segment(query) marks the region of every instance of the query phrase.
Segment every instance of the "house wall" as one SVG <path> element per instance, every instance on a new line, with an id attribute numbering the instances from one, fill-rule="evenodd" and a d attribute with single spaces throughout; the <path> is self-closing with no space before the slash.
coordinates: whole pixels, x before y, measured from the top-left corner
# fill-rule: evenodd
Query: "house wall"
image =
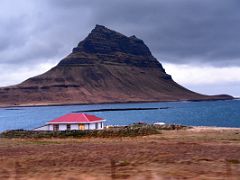
<path id="1" fill-rule="evenodd" d="M 41 128 L 34 129 L 36 130 L 40 130 L 38 131 L 45 130 L 53 131 L 53 126 L 52 124 L 48 124 L 48 125 L 40 127 Z M 85 124 L 85 130 L 95 130 L 96 128 L 96 123 L 95 123 L 89 123 Z M 63 131 L 67 130 L 67 125 L 65 124 L 59 124 L 59 131 Z M 79 130 L 79 124 L 71 124 L 71 130 Z M 101 122 L 97 123 L 98 125 L 98 129 L 103 129 L 104 127 L 104 123 L 102 122 Z M 102 123 L 102 127 L 101 128 L 101 123 Z"/>
<path id="2" fill-rule="evenodd" d="M 88 129 L 88 124 L 85 125 L 85 129 L 93 130 L 96 129 L 96 124 L 98 124 L 98 129 L 103 129 L 104 128 L 104 124 L 103 123 L 101 128 L 101 123 L 102 123 L 104 122 L 100 122 L 98 123 L 91 123 L 90 122 L 89 127 Z"/>
<path id="3" fill-rule="evenodd" d="M 85 130 L 89 130 L 89 124 L 88 123 L 84 125 Z"/>
<path id="4" fill-rule="evenodd" d="M 48 125 L 47 125 L 34 129 L 36 131 L 48 131 L 49 129 Z"/>
<path id="5" fill-rule="evenodd" d="M 79 128 L 78 124 L 71 124 L 71 130 L 79 130 Z"/>
<path id="6" fill-rule="evenodd" d="M 105 122 L 100 122 L 98 126 L 99 129 L 103 129 L 104 127 L 104 123 Z M 101 128 L 101 123 L 102 123 L 102 127 Z"/>
<path id="7" fill-rule="evenodd" d="M 90 123 L 89 126 L 89 130 L 94 130 L 95 128 L 95 123 Z"/>
<path id="8" fill-rule="evenodd" d="M 59 124 L 59 131 L 65 131 L 67 128 L 66 124 Z"/>
<path id="9" fill-rule="evenodd" d="M 48 125 L 48 130 L 53 131 L 53 125 Z"/>

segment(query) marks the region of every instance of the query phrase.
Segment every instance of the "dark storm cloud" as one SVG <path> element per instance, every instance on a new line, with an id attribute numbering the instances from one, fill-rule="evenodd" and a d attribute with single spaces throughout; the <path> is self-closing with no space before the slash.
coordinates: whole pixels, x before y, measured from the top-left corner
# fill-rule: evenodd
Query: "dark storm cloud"
<path id="1" fill-rule="evenodd" d="M 145 41 L 152 51 L 155 56 L 161 61 L 176 63 L 196 63 L 209 64 L 219 66 L 240 66 L 240 10 L 240 2 L 237 0 L 228 0 L 224 1 L 214 0 L 128 0 L 49 0 L 27 1 L 29 0 L 21 1 L 32 5 L 25 9 L 16 9 L 15 16 L 10 20 L 6 15 L 6 18 L 0 18 L 0 54 L 1 56 L 0 63 L 16 63 L 21 64 L 30 63 L 34 63 L 38 60 L 41 61 L 54 59 L 67 55 L 76 44 L 86 36 L 95 24 L 102 24 L 108 27 L 128 35 L 134 34 Z"/>

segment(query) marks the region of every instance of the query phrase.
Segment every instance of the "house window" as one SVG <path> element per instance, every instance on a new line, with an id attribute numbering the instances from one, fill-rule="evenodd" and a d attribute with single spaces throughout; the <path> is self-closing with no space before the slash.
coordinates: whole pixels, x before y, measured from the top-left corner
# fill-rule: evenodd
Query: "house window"
<path id="1" fill-rule="evenodd" d="M 68 131 L 71 130 L 71 125 L 69 124 L 67 124 L 67 129 Z"/>
<path id="2" fill-rule="evenodd" d="M 85 130 L 85 125 L 83 124 L 79 124 L 79 130 Z"/>
<path id="3" fill-rule="evenodd" d="M 98 123 L 95 124 L 95 129 L 98 129 Z"/>
<path id="4" fill-rule="evenodd" d="M 53 127 L 53 131 L 58 131 L 59 129 L 59 125 L 58 124 L 54 124 Z"/>
<path id="5" fill-rule="evenodd" d="M 103 127 L 103 123 L 101 121 L 100 126 L 102 130 Z"/>

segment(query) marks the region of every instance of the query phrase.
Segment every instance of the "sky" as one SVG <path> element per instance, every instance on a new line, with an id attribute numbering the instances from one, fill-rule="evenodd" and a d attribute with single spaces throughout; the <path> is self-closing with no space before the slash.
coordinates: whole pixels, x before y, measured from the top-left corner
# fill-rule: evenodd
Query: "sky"
<path id="1" fill-rule="evenodd" d="M 234 0 L 130 0 L 37 0 L 0 0 L 0 7 L 0 87 L 19 83 L 28 78 L 42 73 L 54 66 L 62 59 L 69 54 L 74 47 L 89 34 L 96 24 L 100 24 L 129 36 L 134 35 L 143 40 L 150 49 L 152 53 L 163 65 L 167 73 L 172 75 L 173 79 L 180 84 L 192 90 L 206 94 L 229 94 L 240 98 L 240 0 Z"/>

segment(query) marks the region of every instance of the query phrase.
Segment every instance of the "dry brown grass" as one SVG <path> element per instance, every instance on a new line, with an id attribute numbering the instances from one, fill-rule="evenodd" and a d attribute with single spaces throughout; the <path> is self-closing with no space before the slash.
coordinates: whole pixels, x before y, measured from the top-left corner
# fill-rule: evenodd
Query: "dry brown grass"
<path id="1" fill-rule="evenodd" d="M 214 130 L 208 129 L 199 131 L 191 130 L 164 131 L 160 134 L 140 137 L 93 138 L 73 139 L 30 139 L 0 139 L 0 179 L 91 179 L 235 179 L 239 179 L 240 175 L 240 130 L 236 129 L 222 130 Z"/>

